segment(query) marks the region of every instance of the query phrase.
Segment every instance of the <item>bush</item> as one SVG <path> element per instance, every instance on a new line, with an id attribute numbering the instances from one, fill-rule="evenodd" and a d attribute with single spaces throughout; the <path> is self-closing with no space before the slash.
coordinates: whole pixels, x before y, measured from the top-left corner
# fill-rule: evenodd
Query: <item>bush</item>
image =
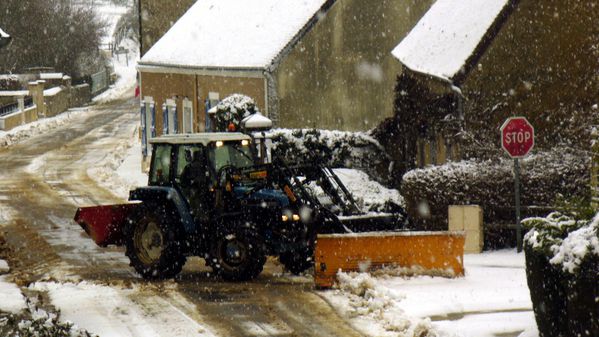
<path id="1" fill-rule="evenodd" d="M 523 225 L 529 230 L 524 239 L 526 257 L 527 279 L 537 323 L 541 337 L 558 336 L 597 336 L 599 332 L 599 304 L 596 300 L 599 296 L 599 284 L 596 279 L 599 274 L 599 212 L 592 221 L 577 219 L 580 214 L 567 214 L 555 212 L 544 218 L 532 218 L 523 220 Z"/>
<path id="2" fill-rule="evenodd" d="M 232 124 L 236 130 L 239 130 L 241 121 L 246 117 L 259 112 L 257 107 L 253 99 L 247 96 L 239 94 L 234 94 L 227 97 L 217 104 L 215 116 L 215 130 L 221 132 L 231 131 L 229 126 Z"/>
<path id="3" fill-rule="evenodd" d="M 478 204 L 484 209 L 485 223 L 513 222 L 515 201 L 514 192 L 513 161 L 508 159 L 495 159 L 482 161 L 470 160 L 410 171 L 403 176 L 401 191 L 406 200 L 408 212 L 419 226 L 428 229 L 447 230 L 447 216 L 448 206 L 454 204 Z M 590 190 L 588 186 L 589 168 L 589 157 L 585 154 L 575 154 L 570 150 L 558 148 L 550 152 L 539 153 L 521 160 L 521 204 L 525 206 L 544 206 L 549 207 L 556 204 L 561 194 L 586 200 L 590 197 Z M 524 207 L 524 216 L 536 215 L 534 209 Z M 419 209 L 429 209 L 430 217 L 423 216 Z"/>
<path id="4" fill-rule="evenodd" d="M 352 168 L 359 169 L 365 172 L 372 178 L 382 183 L 388 182 L 389 172 L 391 165 L 390 159 L 381 146 L 376 140 L 366 133 L 322 130 L 312 129 L 275 129 L 269 133 L 273 140 L 273 155 L 281 157 L 290 165 L 303 165 L 318 164 L 335 168 Z"/>

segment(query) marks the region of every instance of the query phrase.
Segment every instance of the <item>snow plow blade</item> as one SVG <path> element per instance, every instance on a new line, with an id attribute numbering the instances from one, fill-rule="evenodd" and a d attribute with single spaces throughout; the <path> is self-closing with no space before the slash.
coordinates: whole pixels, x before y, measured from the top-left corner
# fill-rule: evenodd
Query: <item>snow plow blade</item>
<path id="1" fill-rule="evenodd" d="M 119 204 L 115 205 L 111 205 L 84 207 L 78 209 L 74 219 L 95 242 L 99 246 L 104 247 L 111 244 L 120 245 L 123 243 L 122 229 L 128 218 L 138 204 Z"/>
<path id="2" fill-rule="evenodd" d="M 338 271 L 366 271 L 372 268 L 387 266 L 409 268 L 411 272 L 418 274 L 452 276 L 464 276 L 463 256 L 465 236 L 463 232 L 366 232 L 368 233 L 336 234 L 324 234 L 318 235 L 314 252 L 315 264 L 315 285 L 324 288 L 333 286 Z"/>

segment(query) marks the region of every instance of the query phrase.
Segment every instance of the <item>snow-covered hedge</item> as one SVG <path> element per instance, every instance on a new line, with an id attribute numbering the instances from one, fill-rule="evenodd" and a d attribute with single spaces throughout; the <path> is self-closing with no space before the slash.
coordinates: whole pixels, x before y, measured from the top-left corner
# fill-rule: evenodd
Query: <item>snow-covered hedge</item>
<path id="1" fill-rule="evenodd" d="M 448 205 L 475 204 L 482 206 L 486 222 L 510 221 L 513 217 L 515 200 L 514 191 L 513 160 L 504 158 L 492 160 L 478 161 L 472 160 L 413 170 L 404 175 L 400 192 L 406 200 L 408 211 L 422 227 L 436 229 L 446 229 Z M 547 152 L 542 152 L 521 160 L 521 203 L 525 206 L 553 206 L 560 194 L 583 199 L 589 196 L 589 157 L 584 154 L 575 154 L 569 149 L 562 148 Z M 423 218 L 418 209 L 430 209 L 430 218 Z"/>
<path id="2" fill-rule="evenodd" d="M 390 159 L 380 144 L 367 133 L 359 132 L 335 131 L 311 129 L 275 129 L 269 133 L 273 140 L 273 154 L 284 158 L 288 164 L 317 164 L 338 168 L 355 168 L 366 172 L 373 178 L 380 182 L 386 182 L 389 175 Z"/>
<path id="3" fill-rule="evenodd" d="M 527 279 L 540 336 L 597 336 L 596 332 L 599 331 L 599 304 L 596 299 L 599 298 L 599 284 L 596 279 L 599 274 L 599 213 L 595 214 L 593 220 L 580 220 L 576 218 L 580 215 L 573 213 L 568 215 L 555 212 L 544 218 L 532 218 L 523 220 L 523 224 L 530 229 L 525 236 L 524 247 L 526 258 L 526 269 Z"/>
<path id="4" fill-rule="evenodd" d="M 530 218 L 523 220 L 523 224 L 526 228 L 530 229 L 525 236 L 525 243 L 546 255 L 550 258 L 550 263 L 560 267 L 564 271 L 570 273 L 576 273 L 584 261 L 595 260 L 599 259 L 599 213 L 591 220 L 578 220 L 570 216 L 562 214 L 558 212 L 555 212 L 546 217 Z"/>

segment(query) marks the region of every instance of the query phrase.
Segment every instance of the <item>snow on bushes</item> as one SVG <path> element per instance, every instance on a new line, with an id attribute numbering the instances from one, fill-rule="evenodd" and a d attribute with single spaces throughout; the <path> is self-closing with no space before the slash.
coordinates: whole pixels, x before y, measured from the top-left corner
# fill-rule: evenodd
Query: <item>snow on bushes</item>
<path id="1" fill-rule="evenodd" d="M 69 322 L 62 322 L 60 319 L 60 312 L 50 312 L 43 309 L 28 299 L 27 302 L 27 308 L 23 311 L 19 313 L 14 313 L 8 314 L 0 312 L 0 336 L 21 336 L 54 337 L 88 337 L 97 336 L 86 331 Z"/>
<path id="2" fill-rule="evenodd" d="M 513 220 L 514 208 L 514 190 L 513 161 L 506 158 L 482 161 L 470 160 L 409 171 L 403 177 L 401 192 L 406 200 L 408 214 L 412 215 L 420 226 L 431 229 L 447 229 L 447 211 L 449 205 L 477 204 L 483 207 L 486 222 L 507 222 Z M 558 148 L 548 152 L 542 152 L 521 160 L 521 205 L 548 206 L 554 205 L 559 194 L 582 198 L 588 198 L 589 157 L 585 154 L 574 153 L 572 149 Z M 419 208 L 430 209 L 430 218 L 422 217 L 418 211 Z"/>
<path id="3" fill-rule="evenodd" d="M 599 258 L 599 214 L 598 212 L 592 220 L 577 220 L 570 216 L 562 214 L 558 212 L 554 212 L 544 218 L 530 218 L 523 220 L 523 225 L 531 230 L 524 237 L 526 243 L 534 249 L 539 250 L 550 258 L 550 263 L 561 267 L 563 271 L 574 274 L 578 271 L 583 262 Z"/>
<path id="4" fill-rule="evenodd" d="M 390 159 L 380 144 L 366 132 L 350 132 L 330 130 L 304 129 L 275 129 L 268 133 L 273 139 L 273 155 L 282 157 L 288 164 L 320 164 L 326 166 L 338 168 L 340 167 L 360 169 L 379 182 L 386 182 L 389 175 Z"/>
<path id="5" fill-rule="evenodd" d="M 220 101 L 216 107 L 215 120 L 215 127 L 216 131 L 223 132 L 230 131 L 230 124 L 234 126 L 235 130 L 239 130 L 240 123 L 244 118 L 256 113 L 259 112 L 255 102 L 253 99 L 247 96 L 239 94 L 233 94 Z"/>

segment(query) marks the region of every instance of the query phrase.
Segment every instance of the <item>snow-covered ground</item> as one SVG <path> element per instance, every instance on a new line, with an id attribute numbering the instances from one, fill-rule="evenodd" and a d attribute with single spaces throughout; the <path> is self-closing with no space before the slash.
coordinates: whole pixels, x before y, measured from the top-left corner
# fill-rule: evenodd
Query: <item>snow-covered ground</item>
<path id="1" fill-rule="evenodd" d="M 10 270 L 8 265 L 6 261 L 0 259 L 0 311 L 14 313 L 16 313 L 26 308 L 25 299 L 20 290 L 15 284 L 10 282 L 6 280 L 6 276 L 2 274 L 7 274 Z"/>
<path id="2" fill-rule="evenodd" d="M 538 336 L 526 280 L 523 254 L 517 254 L 513 249 L 479 254 L 465 255 L 466 277 L 452 279 L 424 276 L 411 277 L 395 276 L 394 270 L 381 271 L 372 275 L 362 273 L 339 273 L 340 283 L 337 290 L 320 292 L 322 296 L 328 300 L 341 314 L 351 317 L 351 323 L 368 336 L 421 336 L 414 332 L 428 330 L 431 336 L 487 337 L 500 336 Z"/>

